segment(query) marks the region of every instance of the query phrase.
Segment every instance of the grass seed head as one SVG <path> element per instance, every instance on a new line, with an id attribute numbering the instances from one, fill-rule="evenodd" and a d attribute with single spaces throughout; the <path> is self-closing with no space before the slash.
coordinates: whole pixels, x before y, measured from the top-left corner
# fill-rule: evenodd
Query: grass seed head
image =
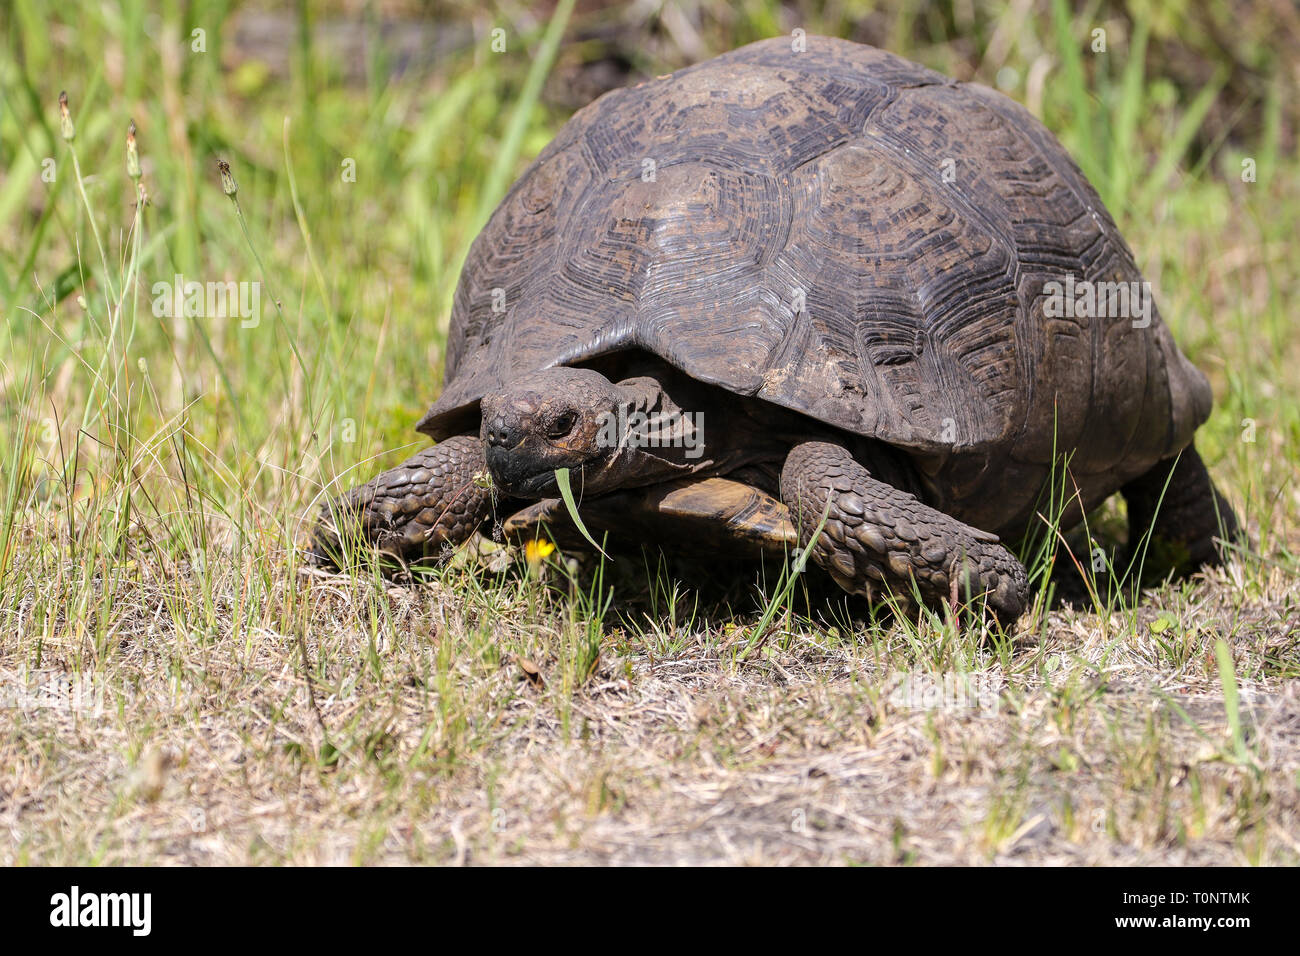
<path id="1" fill-rule="evenodd" d="M 138 180 L 141 176 L 141 170 L 136 139 L 136 126 L 133 120 L 129 121 L 126 142 L 126 163 L 128 175 L 133 179 Z"/>
<path id="2" fill-rule="evenodd" d="M 70 111 L 66 91 L 61 91 L 58 99 L 60 114 L 61 135 L 64 140 L 70 142 L 75 138 L 75 130 Z"/>
<path id="3" fill-rule="evenodd" d="M 226 195 L 233 198 L 237 195 L 238 188 L 229 164 L 224 160 L 218 160 L 218 166 L 223 190 Z"/>

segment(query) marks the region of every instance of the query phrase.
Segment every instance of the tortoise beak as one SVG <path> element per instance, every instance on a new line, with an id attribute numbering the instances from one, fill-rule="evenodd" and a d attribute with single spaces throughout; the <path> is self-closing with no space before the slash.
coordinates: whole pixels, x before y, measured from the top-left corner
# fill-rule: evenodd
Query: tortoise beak
<path id="1" fill-rule="evenodd" d="M 514 448 L 490 446 L 486 449 L 486 461 L 494 483 L 503 492 L 512 497 L 528 499 L 538 499 L 558 494 L 555 476 L 555 469 L 559 467 L 570 467 L 580 472 L 582 465 L 578 463 L 559 462 L 555 463 L 546 461 L 547 456 L 533 454 L 524 441 Z"/>
<path id="2" fill-rule="evenodd" d="M 489 445 L 485 450 L 486 461 L 495 485 L 511 496 L 519 496 L 528 481 L 536 476 L 535 465 L 525 460 L 526 456 L 517 454 L 519 446 L 508 448 L 501 445 Z"/>

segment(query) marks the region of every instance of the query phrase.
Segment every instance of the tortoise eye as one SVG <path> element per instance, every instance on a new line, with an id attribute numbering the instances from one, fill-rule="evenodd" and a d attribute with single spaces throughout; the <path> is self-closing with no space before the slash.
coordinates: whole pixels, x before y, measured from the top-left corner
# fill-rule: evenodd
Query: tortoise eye
<path id="1" fill-rule="evenodd" d="M 562 414 L 553 421 L 550 426 L 547 433 L 549 437 L 555 439 L 562 438 L 569 434 L 573 428 L 576 421 L 576 414 L 570 411 Z"/>

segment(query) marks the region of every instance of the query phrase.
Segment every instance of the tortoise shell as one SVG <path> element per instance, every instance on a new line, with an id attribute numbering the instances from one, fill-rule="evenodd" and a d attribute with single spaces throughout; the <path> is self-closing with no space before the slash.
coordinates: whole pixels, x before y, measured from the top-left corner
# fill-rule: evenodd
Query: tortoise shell
<path id="1" fill-rule="evenodd" d="M 671 75 L 606 94 L 576 114 L 514 185 L 471 248 L 454 300 L 442 395 L 417 427 L 437 439 L 477 427 L 477 404 L 484 394 L 529 371 L 638 349 L 654 354 L 693 377 L 906 450 L 951 499 L 987 493 L 1021 477 L 1037 483 L 1061 449 L 1072 449 L 1075 476 L 1105 476 L 1105 493 L 1187 445 L 1210 409 L 1206 379 L 1182 356 L 1153 305 L 1145 322 L 1126 316 L 1083 318 L 1051 308 L 1052 282 L 1142 282 L 1135 260 L 1095 190 L 1051 133 L 1026 110 L 994 90 L 953 80 L 878 49 L 837 39 L 810 37 L 801 51 L 787 37 L 756 43 Z M 986 515 L 990 527 L 1010 520 L 1006 508 Z"/>

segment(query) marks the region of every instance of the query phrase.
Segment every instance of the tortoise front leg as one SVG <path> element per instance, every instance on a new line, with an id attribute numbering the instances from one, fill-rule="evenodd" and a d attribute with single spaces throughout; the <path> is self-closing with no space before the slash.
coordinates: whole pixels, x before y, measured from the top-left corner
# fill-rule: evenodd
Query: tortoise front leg
<path id="1" fill-rule="evenodd" d="M 349 546 L 367 543 L 404 560 L 414 560 L 467 540 L 492 514 L 491 494 L 483 478 L 487 473 L 482 444 L 477 436 L 455 436 L 416 454 L 402 464 L 349 491 L 323 506 L 308 553 L 333 564 Z"/>
<path id="2" fill-rule="evenodd" d="M 806 547 L 826 514 L 826 523 L 811 556 L 847 592 L 873 597 L 875 589 L 883 583 L 908 596 L 912 593 L 912 581 L 926 603 L 939 604 L 955 592 L 968 600 L 983 595 L 1001 622 L 1011 623 L 1023 612 L 1027 599 L 1027 574 L 1024 566 L 993 536 L 926 505 L 912 495 L 877 480 L 841 446 L 824 442 L 805 442 L 794 447 L 788 455 L 781 475 L 782 497 L 790 511 Z"/>

